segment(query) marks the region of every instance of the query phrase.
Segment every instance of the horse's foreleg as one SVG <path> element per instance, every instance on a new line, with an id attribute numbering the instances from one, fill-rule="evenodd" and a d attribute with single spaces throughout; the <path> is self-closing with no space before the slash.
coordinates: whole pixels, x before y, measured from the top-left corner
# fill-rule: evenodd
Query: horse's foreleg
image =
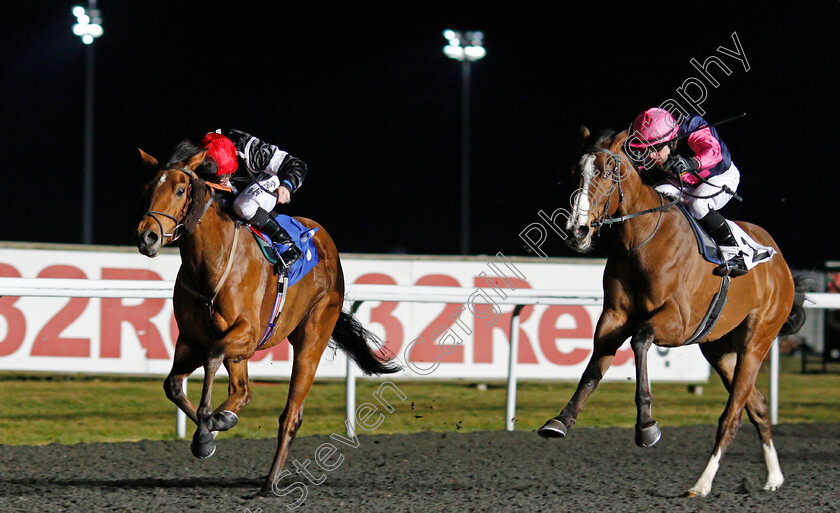
<path id="1" fill-rule="evenodd" d="M 221 365 L 224 358 L 224 354 L 220 354 L 211 357 L 206 360 L 204 364 L 204 378 L 201 398 L 197 412 L 197 428 L 194 434 L 191 445 L 191 449 L 194 456 L 201 459 L 206 459 L 213 455 L 216 448 L 214 440 L 215 436 L 213 432 L 211 419 L 213 411 L 211 402 L 212 390 L 215 375 Z"/>
<path id="2" fill-rule="evenodd" d="M 595 334 L 592 354 L 576 390 L 571 399 L 558 416 L 548 420 L 538 431 L 539 435 L 545 438 L 552 438 L 565 437 L 567 430 L 573 426 L 586 401 L 598 385 L 611 364 L 616 352 L 628 335 L 625 312 L 618 310 L 609 309 L 604 311 L 599 319 Z"/>
<path id="3" fill-rule="evenodd" d="M 183 390 L 183 380 L 202 364 L 200 360 L 192 349 L 179 337 L 175 349 L 172 368 L 163 385 L 166 396 L 171 401 L 191 419 L 194 423 L 198 424 L 196 408 L 188 398 Z"/>
<path id="4" fill-rule="evenodd" d="M 661 432 L 656 421 L 651 417 L 651 409 L 652 397 L 647 365 L 647 355 L 653 341 L 654 333 L 652 328 L 648 325 L 643 325 L 632 338 L 630 344 L 634 353 L 636 373 L 636 390 L 635 401 L 637 408 L 637 420 L 635 428 L 635 443 L 640 447 L 649 447 L 654 445 L 661 439 Z"/>
<path id="5" fill-rule="evenodd" d="M 636 372 L 636 386 L 635 401 L 637 408 L 637 420 L 635 428 L 635 443 L 641 447 L 649 447 L 655 445 L 661 439 L 661 432 L 657 424 L 653 419 L 651 413 L 652 397 L 647 365 L 647 356 L 653 341 L 663 341 L 671 345 L 678 345 L 685 330 L 682 318 L 679 314 L 679 309 L 674 302 L 666 302 L 659 310 L 640 326 L 632 338 L 630 344 L 634 353 Z"/>
<path id="6" fill-rule="evenodd" d="M 250 402 L 251 398 L 247 367 L 247 360 L 242 360 L 238 362 L 228 359 L 223 362 L 229 374 L 228 398 L 213 412 L 209 422 L 209 429 L 212 431 L 225 431 L 230 429 L 238 423 L 238 417 L 237 413 Z"/>

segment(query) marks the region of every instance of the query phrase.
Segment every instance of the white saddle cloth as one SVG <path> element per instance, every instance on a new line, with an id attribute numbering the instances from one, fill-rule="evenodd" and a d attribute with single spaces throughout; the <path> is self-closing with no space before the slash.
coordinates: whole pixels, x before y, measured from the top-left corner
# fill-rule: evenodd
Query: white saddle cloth
<path id="1" fill-rule="evenodd" d="M 739 252 L 743 255 L 746 266 L 750 269 L 763 262 L 770 260 L 777 252 L 774 248 L 759 244 L 738 225 L 731 221 L 727 220 L 733 235 L 738 243 L 738 248 L 726 247 L 721 247 L 724 258 L 728 260 L 734 256 Z"/>

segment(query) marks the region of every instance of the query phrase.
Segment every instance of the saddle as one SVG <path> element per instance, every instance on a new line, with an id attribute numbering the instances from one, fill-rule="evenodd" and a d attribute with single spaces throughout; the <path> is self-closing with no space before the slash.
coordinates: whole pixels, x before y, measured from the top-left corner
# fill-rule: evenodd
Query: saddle
<path id="1" fill-rule="evenodd" d="M 318 230 L 318 228 L 309 229 L 292 217 L 285 215 L 276 215 L 274 220 L 288 232 L 290 237 L 301 251 L 301 257 L 286 270 L 289 277 L 289 286 L 293 285 L 318 264 L 319 258 L 313 240 L 314 235 Z M 248 224 L 248 229 L 252 232 L 265 258 L 274 265 L 281 264 L 279 255 L 285 252 L 288 246 L 281 244 L 274 244 L 264 233 Z"/>
<path id="2" fill-rule="evenodd" d="M 743 256 L 747 268 L 751 269 L 757 265 L 770 259 L 777 252 L 774 248 L 759 244 L 738 225 L 732 221 L 726 220 L 738 244 L 738 248 Z M 684 205 L 678 203 L 677 208 L 684 214 L 692 228 L 697 242 L 700 255 L 707 261 L 718 265 L 723 263 L 726 259 L 713 239 L 706 232 L 693 216 L 688 212 Z"/>
<path id="3" fill-rule="evenodd" d="M 713 298 L 705 315 L 698 327 L 685 343 L 686 345 L 700 341 L 713 329 L 726 303 L 730 280 L 730 276 L 722 276 L 720 288 Z M 775 249 L 757 243 L 736 224 L 727 220 L 735 238 L 748 269 L 768 260 L 776 253 Z M 718 265 L 722 264 L 727 258 L 709 234 L 701 227 L 697 221 L 687 210 L 683 204 L 677 204 L 678 208 L 688 220 L 696 239 L 700 255 L 709 262 Z"/>
<path id="4" fill-rule="evenodd" d="M 285 302 L 286 291 L 302 278 L 318 264 L 319 260 L 317 250 L 313 241 L 313 237 L 318 228 L 308 229 L 295 219 L 285 215 L 276 215 L 275 219 L 289 234 L 291 238 L 301 251 L 301 257 L 289 267 L 282 265 L 279 256 L 288 248 L 284 245 L 273 243 L 270 238 L 259 230 L 249 225 L 247 226 L 253 235 L 266 259 L 271 263 L 279 268 L 277 290 L 270 320 L 256 348 L 261 348 L 272 334 Z"/>
<path id="5" fill-rule="evenodd" d="M 250 225 L 246 225 L 257 243 L 263 255 L 277 270 L 278 279 L 274 303 L 268 324 L 256 348 L 261 348 L 273 333 L 286 299 L 286 293 L 290 287 L 296 283 L 315 267 L 319 261 L 318 253 L 312 238 L 319 228 L 308 229 L 295 219 L 285 215 L 275 214 L 275 219 L 289 234 L 291 239 L 301 251 L 301 258 L 288 267 L 283 264 L 279 256 L 286 251 L 287 246 L 273 243 L 270 238 L 259 230 Z M 231 188 L 208 182 L 209 187 L 220 193 L 216 199 L 223 210 L 227 211 L 232 218 L 236 219 L 232 212 L 232 197 Z M 236 224 L 242 224 L 240 220 Z"/>

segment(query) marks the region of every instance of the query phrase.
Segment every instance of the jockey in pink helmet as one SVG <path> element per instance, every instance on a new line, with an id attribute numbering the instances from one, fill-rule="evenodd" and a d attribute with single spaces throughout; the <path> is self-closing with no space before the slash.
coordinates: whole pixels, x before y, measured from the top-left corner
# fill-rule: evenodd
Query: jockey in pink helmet
<path id="1" fill-rule="evenodd" d="M 679 122 L 666 110 L 659 108 L 651 108 L 639 114 L 633 123 L 625 148 L 627 154 L 638 166 L 640 170 L 648 170 L 647 177 L 654 180 L 656 190 L 670 196 L 679 197 L 693 217 L 697 219 L 719 246 L 725 261 L 717 272 L 734 276 L 746 274 L 747 268 L 736 241 L 724 217 L 718 212 L 734 195 L 740 181 L 740 174 L 732 159 L 728 148 L 714 128 L 698 115 L 687 115 Z M 683 138 L 687 144 L 677 145 Z"/>

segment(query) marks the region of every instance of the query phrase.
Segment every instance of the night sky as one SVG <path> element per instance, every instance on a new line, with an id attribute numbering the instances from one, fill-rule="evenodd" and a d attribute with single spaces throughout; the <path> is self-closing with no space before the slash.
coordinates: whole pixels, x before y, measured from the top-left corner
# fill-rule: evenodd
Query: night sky
<path id="1" fill-rule="evenodd" d="M 704 84 L 708 96 L 700 106 L 711 122 L 745 111 L 748 116 L 718 128 L 741 171 L 742 203 L 730 202 L 722 214 L 762 225 L 773 235 L 793 268 L 821 268 L 826 260 L 840 260 L 840 239 L 837 234 L 838 63 L 840 59 L 840 1 L 798 2 L 780 10 L 761 4 L 736 10 L 726 4 L 669 2 L 660 8 L 630 2 L 624 10 L 598 8 L 595 1 L 550 10 L 506 2 L 501 9 L 440 8 L 428 2 L 393 2 L 379 7 L 311 2 L 289 7 L 286 2 L 198 3 L 100 0 L 105 35 L 95 42 L 95 244 L 130 246 L 143 210 L 142 187 L 151 177 L 138 158 L 138 147 L 163 160 L 178 141 L 221 127 L 239 128 L 281 147 L 309 164 L 309 175 L 286 212 L 316 219 L 330 232 L 343 253 L 458 254 L 459 244 L 460 127 L 461 68 L 442 54 L 444 28 L 484 31 L 487 57 L 471 66 L 472 254 L 528 255 L 518 234 L 543 211 L 568 206 L 572 185 L 566 177 L 579 156 L 576 135 L 581 124 L 597 129 L 627 127 L 638 112 L 671 98 L 689 106 L 676 90 L 691 77 Z M 30 2 L 25 10 L 4 14 L 0 84 L 4 222 L 0 228 L 0 240 L 80 243 L 85 47 L 71 32 L 73 2 Z M 732 70 L 729 76 L 715 66 L 708 68 L 720 84 L 714 88 L 689 62 L 717 55 Z M 718 51 L 719 46 L 734 50 L 734 32 L 751 67 Z M 553 257 L 575 257 L 557 238 L 543 247 Z M 599 239 L 599 257 L 610 244 L 609 232 Z"/>

